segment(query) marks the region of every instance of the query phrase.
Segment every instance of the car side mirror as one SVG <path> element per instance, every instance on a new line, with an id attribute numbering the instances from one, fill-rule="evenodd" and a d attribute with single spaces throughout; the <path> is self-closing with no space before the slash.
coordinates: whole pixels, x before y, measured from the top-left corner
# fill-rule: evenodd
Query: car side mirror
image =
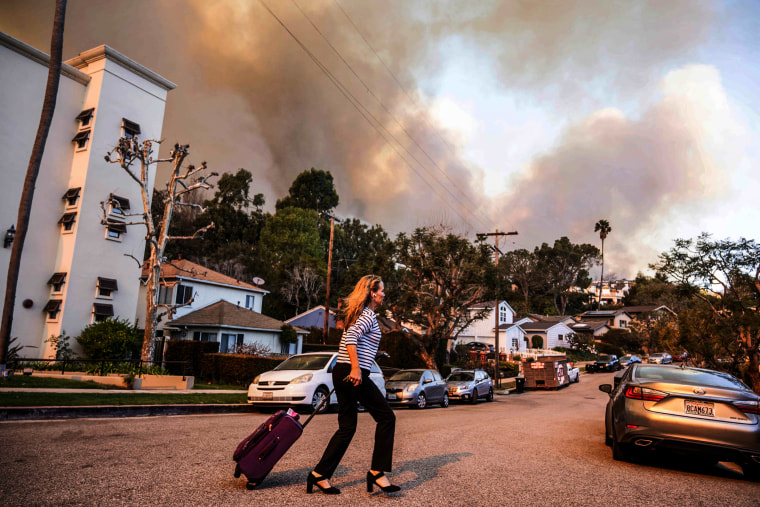
<path id="1" fill-rule="evenodd" d="M 603 385 L 599 385 L 599 390 L 608 394 L 611 394 L 613 388 L 611 384 L 601 384 Z"/>

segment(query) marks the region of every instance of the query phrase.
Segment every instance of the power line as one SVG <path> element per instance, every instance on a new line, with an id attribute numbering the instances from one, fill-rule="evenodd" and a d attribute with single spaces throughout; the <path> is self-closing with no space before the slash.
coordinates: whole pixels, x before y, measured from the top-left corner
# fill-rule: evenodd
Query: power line
<path id="1" fill-rule="evenodd" d="M 424 178 L 422 176 L 399 150 L 396 146 L 380 129 L 384 130 L 387 134 L 423 168 L 427 171 L 424 165 L 398 143 L 398 141 L 374 116 L 327 68 L 300 40 L 269 7 L 263 0 L 258 0 L 262 5 L 304 51 L 315 64 L 328 78 L 331 82 L 362 116 L 383 138 L 396 153 L 420 178 L 443 202 L 447 201 L 438 193 L 431 183 Z M 452 208 L 468 226 L 473 227 L 457 208 Z"/>

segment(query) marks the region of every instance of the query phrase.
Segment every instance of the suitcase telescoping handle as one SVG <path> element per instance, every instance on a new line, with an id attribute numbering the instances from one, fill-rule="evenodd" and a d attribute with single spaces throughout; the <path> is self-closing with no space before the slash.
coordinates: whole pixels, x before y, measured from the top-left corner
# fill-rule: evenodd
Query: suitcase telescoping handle
<path id="1" fill-rule="evenodd" d="M 306 420 L 302 425 L 302 428 L 305 428 L 306 426 L 318 412 L 320 412 L 325 405 L 329 403 L 330 398 L 335 391 L 334 387 L 330 392 L 317 406 L 313 412 Z"/>

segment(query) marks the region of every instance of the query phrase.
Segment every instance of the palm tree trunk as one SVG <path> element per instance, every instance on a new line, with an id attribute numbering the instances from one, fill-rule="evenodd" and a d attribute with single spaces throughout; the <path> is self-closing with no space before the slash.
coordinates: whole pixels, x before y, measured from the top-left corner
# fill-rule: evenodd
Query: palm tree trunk
<path id="1" fill-rule="evenodd" d="M 603 274 L 604 268 L 604 239 L 602 239 L 602 244 L 601 253 L 602 259 L 600 279 L 598 295 L 598 309 L 601 309 L 602 299 Z"/>
<path id="2" fill-rule="evenodd" d="M 40 121 L 28 166 L 20 201 L 15 233 L 8 270 L 2 318 L 0 322 L 0 370 L 5 370 L 12 327 L 13 315 L 22 254 L 29 223 L 34 191 L 47 139 L 55 108 L 60 78 L 66 4 L 68 0 L 56 0 L 56 5 L 52 35 L 48 77 Z"/>

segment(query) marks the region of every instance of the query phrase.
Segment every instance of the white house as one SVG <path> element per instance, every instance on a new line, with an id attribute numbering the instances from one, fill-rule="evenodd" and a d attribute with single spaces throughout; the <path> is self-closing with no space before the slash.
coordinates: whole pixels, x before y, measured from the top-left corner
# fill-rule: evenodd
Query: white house
<path id="1" fill-rule="evenodd" d="M 13 336 L 17 336 L 25 357 L 48 358 L 54 353 L 45 339 L 64 333 L 74 337 L 90 323 L 113 316 L 132 320 L 136 314 L 140 271 L 128 254 L 140 257 L 144 250 L 144 231 L 127 230 L 118 207 L 108 206 L 108 225 L 102 225 L 101 202 L 119 202 L 122 208 L 142 207 L 139 187 L 118 165 L 106 163 L 104 156 L 123 136 L 136 135 L 143 139 L 160 139 L 167 95 L 176 85 L 106 45 L 79 54 L 63 64 L 55 112 L 36 184 L 30 220 L 21 263 L 13 320 Z M 3 180 L 0 190 L 0 235 L 14 227 L 26 172 L 40 117 L 48 72 L 49 55 L 0 32 L 0 108 L 3 120 L 0 124 L 0 170 Z M 0 248 L 0 292 L 4 294 L 11 248 Z"/>
<path id="2" fill-rule="evenodd" d="M 247 308 L 221 300 L 195 310 L 172 320 L 167 326 L 173 339 L 190 339 L 198 341 L 218 341 L 220 345 L 220 352 L 233 352 L 238 345 L 259 345 L 269 349 L 272 354 L 296 354 L 301 352 L 304 335 L 309 334 L 306 330 L 295 328 L 298 338 L 296 343 L 284 343 L 281 339 L 283 322 Z"/>
<path id="3" fill-rule="evenodd" d="M 500 346 L 503 350 L 515 353 L 525 352 L 526 348 L 530 348 L 526 338 L 526 333 L 519 323 L 514 323 L 512 324 L 503 324 L 499 326 L 500 332 L 499 340 Z"/>
<path id="4" fill-rule="evenodd" d="M 460 332 L 454 344 L 460 344 L 476 341 L 495 346 L 495 340 L 494 331 L 496 322 L 496 316 L 494 312 L 495 302 L 489 302 L 477 306 L 471 307 L 469 311 L 471 315 L 487 309 L 486 317 L 474 322 Z M 498 323 L 501 330 L 501 325 L 513 324 L 513 320 L 516 313 L 512 307 L 505 301 L 500 301 L 498 305 Z M 501 352 L 509 351 L 511 344 L 502 341 L 500 336 L 499 348 Z"/>
<path id="5" fill-rule="evenodd" d="M 569 347 L 568 336 L 573 333 L 573 330 L 565 324 L 560 322 L 526 322 L 519 325 L 524 331 L 531 348 L 535 348 L 532 343 L 534 335 L 542 338 L 542 349 L 552 349 L 555 347 Z"/>
<path id="6" fill-rule="evenodd" d="M 174 320 L 194 311 L 208 306 L 220 300 L 225 300 L 235 305 L 261 313 L 263 298 L 267 291 L 256 286 L 225 275 L 185 259 L 166 261 L 162 266 L 160 281 L 159 303 L 168 304 L 183 304 L 192 300 L 191 304 L 177 308 L 173 317 Z M 141 285 L 137 317 L 138 321 L 144 323 L 146 312 L 146 287 Z M 163 318 L 156 329 L 162 329 L 172 323 L 168 318 Z M 143 278 L 147 276 L 147 265 L 143 265 Z"/>
<path id="7" fill-rule="evenodd" d="M 588 311 L 578 316 L 577 320 L 581 322 L 590 321 L 606 320 L 611 329 L 627 329 L 629 324 L 633 318 L 629 313 L 622 309 L 615 310 L 608 310 Z"/>

